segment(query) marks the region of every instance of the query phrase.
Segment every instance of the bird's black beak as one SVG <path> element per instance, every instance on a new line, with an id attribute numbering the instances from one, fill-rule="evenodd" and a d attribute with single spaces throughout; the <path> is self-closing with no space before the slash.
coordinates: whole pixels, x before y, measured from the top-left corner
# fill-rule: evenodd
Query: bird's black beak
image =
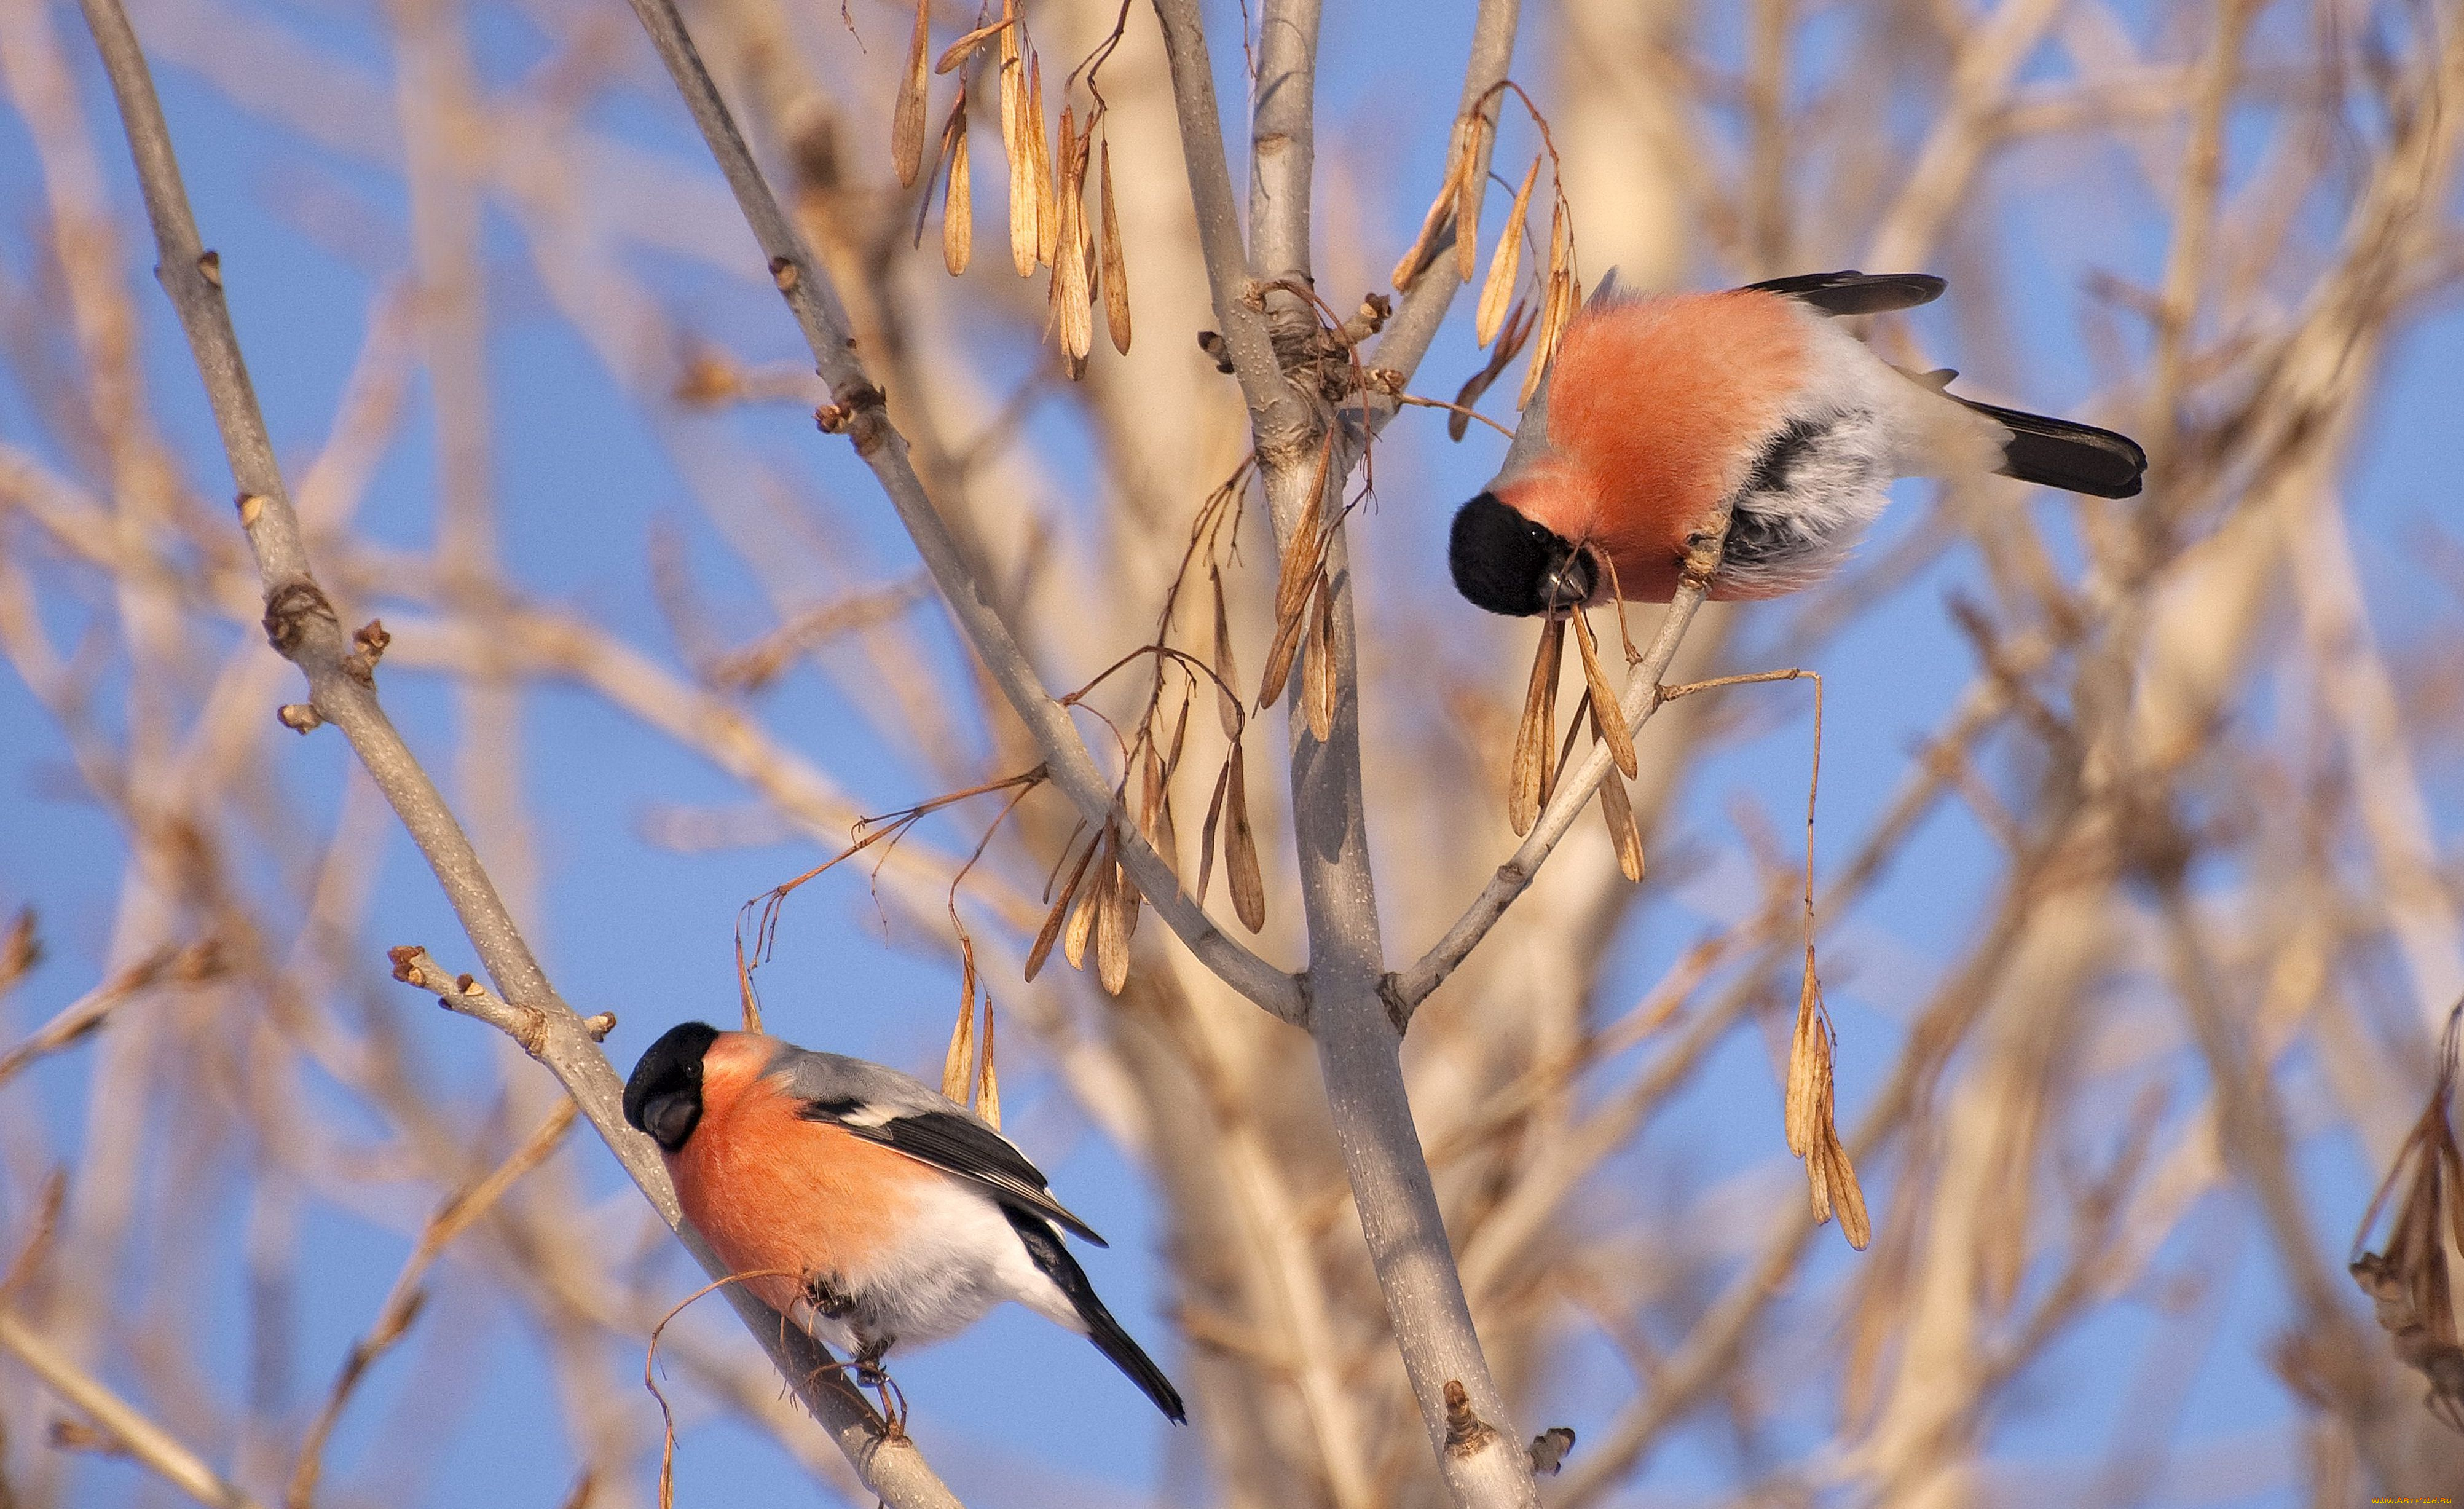
<path id="1" fill-rule="evenodd" d="M 702 1106 L 698 1089 L 684 1089 L 660 1094 L 651 1098 L 644 1109 L 642 1129 L 664 1148 L 672 1152 L 682 1147 L 700 1119 Z"/>
<path id="2" fill-rule="evenodd" d="M 1576 609 L 1590 601 L 1597 588 L 1597 572 L 1588 549 L 1575 546 L 1551 566 L 1541 586 L 1541 595 L 1547 610 L 1553 612 Z"/>
<path id="3" fill-rule="evenodd" d="M 627 1082 L 623 1103 L 625 1119 L 634 1128 L 649 1136 L 670 1153 L 677 1151 L 691 1135 L 702 1113 L 702 1058 L 709 1047 L 720 1034 L 704 1023 L 687 1022 L 672 1028 L 646 1052 Z"/>

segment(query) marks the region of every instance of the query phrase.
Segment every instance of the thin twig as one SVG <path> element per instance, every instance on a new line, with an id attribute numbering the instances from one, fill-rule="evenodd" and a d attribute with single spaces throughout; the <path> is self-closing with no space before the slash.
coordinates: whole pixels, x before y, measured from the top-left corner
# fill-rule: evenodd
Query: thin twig
<path id="1" fill-rule="evenodd" d="M 671 0 L 633 0 L 633 8 L 674 81 L 769 262 L 773 278 L 793 312 L 833 397 L 820 416 L 826 427 L 847 432 L 881 484 L 969 643 L 1034 739 L 1057 784 L 1089 822 L 1102 823 L 1114 814 L 1112 791 L 1065 710 L 1046 693 L 982 585 L 976 581 L 909 459 L 907 441 L 890 421 L 883 395 L 854 353 L 847 321 L 825 278 L 766 183 Z M 1120 857 L 1150 904 L 1197 957 L 1243 994 L 1285 1020 L 1298 1020 L 1305 1007 L 1293 979 L 1215 926 L 1180 885 L 1170 864 L 1125 822 Z"/>
<path id="2" fill-rule="evenodd" d="M 0 1054 L 0 1084 L 4 1084 L 36 1060 L 72 1047 L 99 1029 L 113 1010 L 160 981 L 173 969 L 182 950 L 167 944 L 62 1009 L 41 1027 Z"/>
<path id="3" fill-rule="evenodd" d="M 323 1453 L 332 1431 L 359 1385 L 377 1359 L 407 1336 L 425 1303 L 424 1276 L 447 1247 L 485 1214 L 523 1176 L 551 1156 L 576 1120 L 577 1106 L 568 1098 L 560 1101 L 530 1138 L 499 1165 L 450 1194 L 431 1214 L 366 1334 L 354 1343 L 321 1409 L 306 1433 L 285 1497 L 289 1509 L 312 1509 L 322 1470 Z"/>
<path id="4" fill-rule="evenodd" d="M 1594 745 L 1573 770 L 1561 776 L 1550 802 L 1512 856 L 1500 867 L 1476 899 L 1421 959 L 1391 978 L 1387 990 L 1406 1018 L 1463 962 L 1529 886 L 1556 845 L 1572 828 L 1614 763 L 1605 742 Z M 1632 673 L 1619 701 L 1631 730 L 1638 732 L 1668 699 L 1660 681 L 1673 660 L 1706 592 L 1700 581 L 1683 581 L 1673 595 L 1660 628 Z"/>
<path id="5" fill-rule="evenodd" d="M 256 1502 L 218 1474 L 184 1443 L 90 1374 L 13 1314 L 0 1309 L 0 1346 L 17 1357 L 64 1400 L 81 1411 L 120 1448 L 191 1498 L 218 1509 L 257 1509 Z"/>
<path id="6" fill-rule="evenodd" d="M 310 701 L 285 711 L 284 721 L 303 732 L 322 721 L 339 725 L 429 862 L 492 979 L 541 1030 L 525 1047 L 558 1077 L 637 1184 L 707 1271 L 719 1272 L 707 1249 L 686 1226 L 654 1145 L 622 1122 L 622 1084 L 579 1014 L 558 995 L 528 947 L 460 825 L 379 703 L 373 683 L 381 641 L 345 635 L 339 614 L 311 573 L 303 535 L 275 457 L 222 292 L 222 269 L 203 248 L 145 58 L 119 0 L 81 0 L 113 88 L 158 243 L 157 273 L 187 333 L 239 491 L 238 512 L 263 579 L 268 638 L 308 677 Z M 869 1486 L 901 1508 L 957 1504 L 908 1441 L 882 1441 L 879 1421 L 850 1388 L 816 1387 L 811 1339 L 767 1322 L 768 1311 L 747 1297 L 737 1311 Z"/>

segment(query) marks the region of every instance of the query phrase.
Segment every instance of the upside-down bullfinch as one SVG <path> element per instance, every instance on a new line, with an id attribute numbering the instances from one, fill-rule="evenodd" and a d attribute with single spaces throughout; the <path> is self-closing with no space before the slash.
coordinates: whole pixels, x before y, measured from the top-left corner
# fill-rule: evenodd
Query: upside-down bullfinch
<path id="1" fill-rule="evenodd" d="M 625 1119 L 658 1143 L 686 1215 L 731 1273 L 781 1272 L 745 1281 L 759 1298 L 869 1366 L 895 1345 L 918 1345 L 955 1334 L 1011 1298 L 1087 1337 L 1176 1423 L 1186 1419 L 1177 1390 L 1103 1305 L 1059 1235 L 1062 1227 L 1100 1246 L 1104 1240 L 1050 1196 L 1045 1179 L 1016 1146 L 973 1113 L 909 1076 L 883 1066 L 693 1022 L 672 1028 L 647 1051 L 626 1085 Z"/>
<path id="2" fill-rule="evenodd" d="M 1889 365 L 1833 319 L 1905 309 L 1938 298 L 1945 281 L 1929 275 L 1867 275 L 1851 271 L 1779 278 L 1729 291 L 1635 298 L 1616 294 L 1612 276 L 1566 326 L 1545 383 L 1544 437 L 1516 445 L 1503 472 L 1454 518 L 1449 561 L 1458 589 L 1477 607 L 1514 616 L 1557 611 L 1617 594 L 1629 600 L 1667 601 L 1691 547 L 1727 502 L 1731 521 L 1710 597 L 1768 598 L 1810 585 L 1835 567 L 1883 506 L 1894 477 L 1998 474 L 2104 499 L 2135 496 L 2146 459 L 2139 445 L 2113 432 L 1961 399 L 1945 390 L 1952 372 L 1914 374 Z"/>

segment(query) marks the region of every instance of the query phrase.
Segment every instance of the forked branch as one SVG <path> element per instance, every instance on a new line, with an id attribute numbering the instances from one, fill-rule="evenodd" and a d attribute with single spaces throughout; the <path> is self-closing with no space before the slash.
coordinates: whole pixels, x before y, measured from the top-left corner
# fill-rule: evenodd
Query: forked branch
<path id="1" fill-rule="evenodd" d="M 1048 695 L 981 584 L 975 580 L 910 460 L 907 441 L 889 419 L 884 397 L 855 354 L 848 325 L 837 299 L 761 173 L 671 0 L 631 0 L 635 11 L 726 178 L 831 392 L 832 402 L 817 415 L 825 429 L 846 433 L 875 475 L 966 638 L 1037 744 L 1057 784 L 1089 824 L 1102 825 L 1118 815 L 1111 788 L 1061 704 Z M 1217 927 L 1181 885 L 1168 861 L 1134 832 L 1124 833 L 1120 860 L 1156 912 L 1199 960 L 1240 993 L 1288 1022 L 1302 1019 L 1306 1003 L 1295 980 Z"/>
<path id="2" fill-rule="evenodd" d="M 670 1181 L 651 1143 L 623 1123 L 620 1080 L 585 1021 L 553 989 L 455 817 L 378 701 L 374 674 L 387 638 L 377 624 L 348 635 L 312 571 L 301 530 L 270 442 L 223 295 L 221 261 L 202 245 L 147 64 L 119 0 L 83 0 L 84 12 L 114 89 L 158 244 L 158 277 L 175 305 L 200 369 L 238 489 L 237 508 L 263 581 L 268 639 L 308 678 L 310 701 L 281 710 L 285 723 L 303 732 L 329 721 L 341 730 L 426 857 L 498 990 L 525 1026 L 521 1044 L 557 1076 L 643 1191 L 709 1272 L 722 1273 L 682 1218 Z M 733 1297 L 750 1328 L 869 1486 L 900 1509 L 955 1509 L 957 1501 L 907 1439 L 885 1440 L 880 1420 L 830 1371 L 828 1355 L 748 1297 Z"/>

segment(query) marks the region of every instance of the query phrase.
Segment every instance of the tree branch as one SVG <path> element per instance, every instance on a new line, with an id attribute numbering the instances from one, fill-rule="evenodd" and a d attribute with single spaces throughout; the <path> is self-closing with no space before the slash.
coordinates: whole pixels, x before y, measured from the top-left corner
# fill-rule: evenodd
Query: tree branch
<path id="1" fill-rule="evenodd" d="M 1533 880 L 1539 868 L 1572 827 L 1612 766 L 1612 756 L 1605 743 L 1598 743 L 1559 781 L 1549 804 L 1527 837 L 1459 919 L 1418 963 L 1392 977 L 1388 991 L 1405 1018 L 1459 966 Z M 1705 587 L 1691 578 L 1679 586 L 1651 642 L 1634 670 L 1619 701 L 1631 730 L 1639 732 L 1663 703 L 1661 681 L 1705 597 Z"/>
<path id="2" fill-rule="evenodd" d="M 1397 373 L 1406 385 L 1423 359 L 1462 283 L 1460 278 L 1445 276 L 1446 264 L 1441 257 L 1414 281 L 1369 360 L 1370 366 Z M 1503 100 L 1498 85 L 1507 77 L 1519 26 L 1520 0 L 1482 0 L 1477 12 L 1458 119 L 1478 112 L 1493 125 Z M 1485 193 L 1495 140 L 1494 130 L 1483 133 L 1474 152 L 1472 201 L 1475 216 Z M 1380 430 L 1402 406 L 1380 395 L 1371 405 L 1371 431 Z"/>
<path id="3" fill-rule="evenodd" d="M 558 995 L 524 942 L 458 822 L 379 703 L 373 682 L 383 633 L 345 636 L 337 611 L 314 580 L 300 527 L 274 455 L 222 292 L 219 258 L 203 248 L 147 64 L 119 0 L 81 0 L 114 89 L 159 247 L 158 277 L 176 308 L 198 364 L 239 491 L 239 518 L 257 562 L 266 598 L 265 628 L 275 649 L 300 668 L 310 686 L 308 704 L 284 710 L 286 723 L 304 730 L 328 721 L 341 728 L 433 870 L 492 979 L 533 1032 L 519 1037 L 525 1049 L 555 1074 L 654 1207 L 714 1277 L 725 1273 L 685 1223 L 654 1146 L 621 1121 L 621 1082 L 582 1018 Z M 733 1285 L 730 1298 L 792 1387 L 827 1429 L 869 1487 L 901 1509 L 934 1509 L 957 1503 L 909 1441 L 884 1441 L 881 1422 L 827 1365 L 827 1353 Z"/>
<path id="4" fill-rule="evenodd" d="M 1197 0 L 1154 0 L 1162 32 L 1202 255 L 1216 315 L 1249 411 L 1264 459 L 1295 456 L 1305 451 L 1314 424 L 1309 404 L 1285 381 L 1262 308 L 1249 303 L 1249 259 L 1243 250 L 1212 74 Z M 1307 118 L 1310 103 L 1305 94 L 1287 105 Z M 1306 240 L 1300 248 L 1301 268 L 1307 269 Z M 1311 27 L 1308 51 L 1313 55 L 1315 34 Z"/>
<path id="5" fill-rule="evenodd" d="M 13 1314 L 0 1310 L 0 1345 L 14 1355 L 58 1395 L 88 1417 L 120 1447 L 188 1497 L 216 1509 L 256 1509 L 255 1501 L 217 1474 L 187 1446 L 78 1365 Z"/>
<path id="6" fill-rule="evenodd" d="M 975 580 L 909 459 L 907 441 L 890 421 L 883 397 L 855 355 L 846 318 L 830 287 L 763 178 L 671 0 L 632 0 L 632 5 L 724 174 L 833 395 L 822 417 L 826 428 L 845 430 L 875 475 L 963 633 L 1032 737 L 1059 787 L 1092 826 L 1121 815 L 1111 790 L 1063 707 L 1046 694 L 983 586 Z M 1297 983 L 1215 925 L 1180 885 L 1171 864 L 1147 844 L 1132 821 L 1118 825 L 1119 856 L 1147 900 L 1195 956 L 1244 996 L 1287 1021 L 1299 1021 L 1306 1008 Z"/>
<path id="7" fill-rule="evenodd" d="M 1321 0 L 1270 0 L 1262 11 L 1251 125 L 1249 268 L 1262 282 L 1289 278 L 1306 287 L 1312 284 L 1310 233 L 1314 157 L 1313 110 L 1315 63 L 1322 11 Z M 1315 325 L 1315 311 L 1295 292 L 1280 288 L 1267 292 L 1267 306 L 1275 322 L 1289 321 L 1303 332 Z"/>
<path id="8" fill-rule="evenodd" d="M 1253 273 L 1306 282 L 1317 7 L 1313 0 L 1286 0 L 1265 10 L 1253 135 L 1253 245 L 1242 257 L 1206 43 L 1194 0 L 1157 0 L 1210 285 L 1246 396 L 1271 517 L 1281 549 L 1298 549 L 1308 518 L 1328 518 L 1324 550 L 1335 692 L 1333 716 L 1322 743 L 1296 711 L 1290 720 L 1292 822 L 1311 962 L 1304 979 L 1329 1110 L 1382 1297 L 1442 1476 L 1455 1502 L 1465 1505 L 1537 1504 L 1532 1472 L 1479 1342 L 1411 1109 L 1400 1061 L 1400 1026 L 1382 991 L 1384 962 L 1362 795 L 1355 617 L 1341 509 L 1348 477 L 1368 435 L 1328 432 L 1331 417 L 1273 373 L 1273 383 L 1244 366 L 1243 342 L 1265 339 L 1265 328 L 1236 328 L 1234 315 L 1255 321 L 1244 280 Z M 1321 446 L 1333 446 L 1337 464 L 1321 464 Z M 1289 694 L 1297 710 L 1306 676 Z"/>

